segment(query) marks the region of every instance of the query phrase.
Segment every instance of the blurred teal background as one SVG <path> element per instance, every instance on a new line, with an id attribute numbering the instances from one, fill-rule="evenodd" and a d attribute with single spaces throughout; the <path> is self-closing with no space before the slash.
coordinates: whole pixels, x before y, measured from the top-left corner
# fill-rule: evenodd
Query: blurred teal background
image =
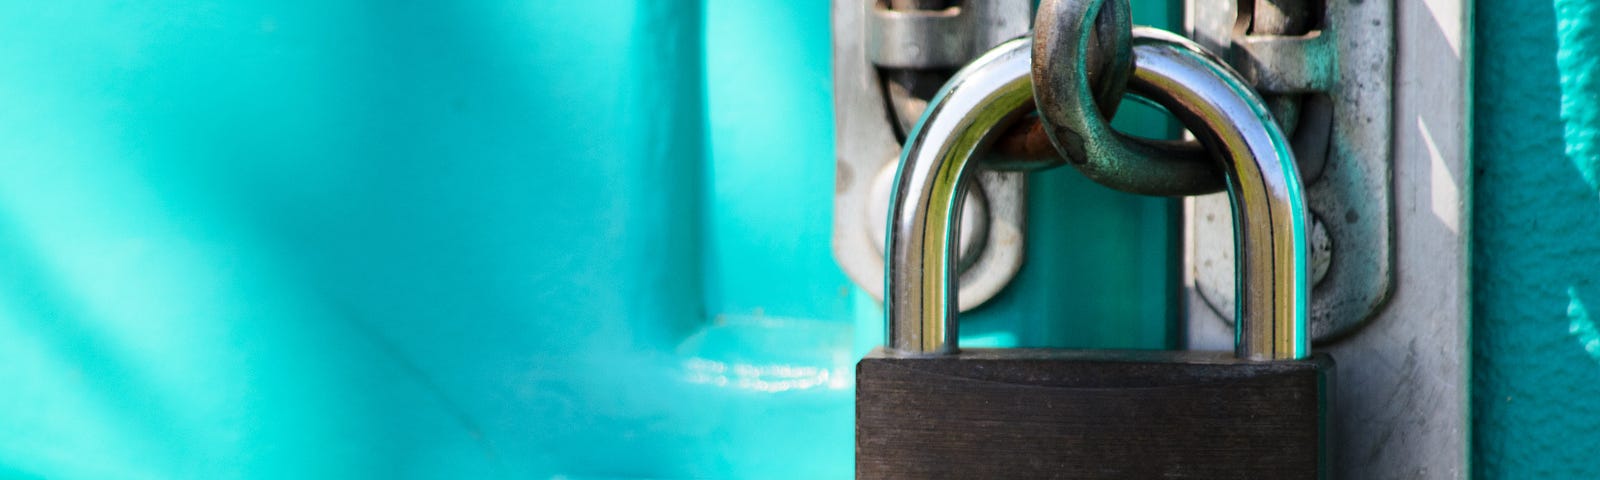
<path id="1" fill-rule="evenodd" d="M 878 307 L 845 279 L 830 254 L 833 168 L 829 16 L 827 2 L 656 1 L 650 2 L 461 2 L 106 1 L 0 2 L 0 478 L 844 478 L 852 472 L 852 363 L 882 336 Z M 1063 169 L 1034 179 L 1030 262 L 1012 289 L 966 322 L 974 344 L 1168 346 L 1171 308 L 1162 300 L 1170 252 L 1168 201 L 1114 195 Z M 1163 2 L 1142 2 L 1140 21 L 1170 25 L 1176 13 Z M 1147 131 L 1162 133 L 1163 121 L 1149 115 Z"/>

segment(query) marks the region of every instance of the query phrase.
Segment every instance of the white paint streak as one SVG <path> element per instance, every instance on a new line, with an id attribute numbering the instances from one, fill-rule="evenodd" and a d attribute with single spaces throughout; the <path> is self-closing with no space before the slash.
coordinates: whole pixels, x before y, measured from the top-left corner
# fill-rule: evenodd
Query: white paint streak
<path id="1" fill-rule="evenodd" d="M 1461 0 L 1425 0 L 1425 7 L 1430 12 L 1429 16 L 1434 22 L 1454 55 L 1454 59 L 1462 59 L 1462 27 L 1465 23 L 1460 21 L 1464 16 L 1462 10 L 1464 6 Z"/>
<path id="2" fill-rule="evenodd" d="M 1447 163 L 1432 135 L 1429 131 L 1422 118 L 1417 117 L 1418 131 L 1427 151 L 1429 157 L 1431 209 L 1436 218 L 1452 233 L 1459 234 L 1460 208 L 1460 199 L 1459 188 L 1450 167 Z"/>

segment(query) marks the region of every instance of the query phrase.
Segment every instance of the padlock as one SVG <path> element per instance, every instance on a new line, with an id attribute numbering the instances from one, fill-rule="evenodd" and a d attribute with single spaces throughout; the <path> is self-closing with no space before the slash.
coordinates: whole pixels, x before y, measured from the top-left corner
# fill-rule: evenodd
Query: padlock
<path id="1" fill-rule="evenodd" d="M 1235 352 L 1159 351 L 1096 351 L 1045 349 L 959 349 L 957 343 L 954 229 L 974 153 L 983 149 L 1004 127 L 1033 108 L 1028 37 L 1002 44 L 957 73 L 934 99 L 903 151 L 890 215 L 886 285 L 887 345 L 873 351 L 857 365 L 856 474 L 863 479 L 952 478 L 1191 478 L 1294 479 L 1327 477 L 1328 418 L 1334 380 L 1332 357 L 1310 353 L 1306 324 L 1306 220 L 1301 187 L 1287 143 L 1258 98 L 1234 72 L 1189 41 L 1169 34 L 1135 30 L 1133 53 L 1138 70 L 1129 91 L 1163 103 L 1180 118 L 1200 116 L 1213 125 L 1221 118 L 1228 127 L 1194 132 L 1217 158 L 1226 176 L 1235 211 L 1241 315 Z"/>

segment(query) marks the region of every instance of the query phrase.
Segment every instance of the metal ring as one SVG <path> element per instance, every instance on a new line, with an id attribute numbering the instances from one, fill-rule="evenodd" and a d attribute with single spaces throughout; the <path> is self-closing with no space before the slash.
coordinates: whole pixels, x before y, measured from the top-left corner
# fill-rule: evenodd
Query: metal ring
<path id="1" fill-rule="evenodd" d="M 1117 111 L 1133 70 L 1131 43 L 1132 22 L 1130 8 L 1126 1 L 1108 3 L 1098 11 L 1089 41 L 1096 47 L 1086 50 L 1084 75 L 1092 88 L 1096 106 L 1104 117 L 1111 118 Z M 986 168 L 999 171 L 1020 172 L 1043 170 L 1066 164 L 1068 160 L 1052 143 L 1045 131 L 1045 127 L 1036 116 L 1028 116 L 1013 123 L 995 142 L 983 161 Z M 894 111 L 914 110 L 920 112 L 926 107 L 926 103 L 916 106 L 906 107 L 913 99 L 905 94 L 903 89 L 888 89 Z M 1046 28 L 1057 17 L 1049 15 L 1035 16 L 1035 28 Z M 902 114 L 899 120 L 908 121 Z"/>
<path id="2" fill-rule="evenodd" d="M 1033 50 L 1033 74 L 1035 101 L 1046 133 L 1059 152 L 1088 177 L 1113 189 L 1144 195 L 1184 196 L 1219 192 L 1225 187 L 1222 171 L 1209 153 L 1196 142 L 1151 140 L 1122 134 L 1110 128 L 1102 86 L 1097 90 L 1089 80 L 1089 66 L 1098 63 L 1107 44 L 1099 39 L 1120 37 L 1104 32 L 1100 11 L 1127 11 L 1127 0 L 1042 0 L 1036 19 Z M 1209 123 L 1184 110 L 1184 105 L 1166 105 L 1191 132 L 1226 127 Z M 1127 88 L 1136 94 L 1160 91 L 1161 86 L 1150 84 L 1155 80 L 1141 73 L 1134 60 Z M 1120 56 L 1120 50 L 1131 50 L 1136 40 L 1110 44 Z M 1120 96 L 1108 103 L 1120 101 Z"/>

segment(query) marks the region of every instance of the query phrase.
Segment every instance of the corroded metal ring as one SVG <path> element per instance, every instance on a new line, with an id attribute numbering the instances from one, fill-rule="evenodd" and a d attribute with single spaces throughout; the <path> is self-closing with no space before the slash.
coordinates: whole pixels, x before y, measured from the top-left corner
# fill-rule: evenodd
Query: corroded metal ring
<path id="1" fill-rule="evenodd" d="M 1032 67 L 1033 87 L 1040 120 L 1054 147 L 1075 167 L 1090 178 L 1113 189 L 1145 195 L 1196 195 L 1221 191 L 1225 185 L 1223 175 L 1212 155 L 1195 142 L 1152 140 L 1125 135 L 1110 128 L 1109 119 L 1124 90 L 1118 79 L 1125 79 L 1128 91 L 1141 95 L 1158 94 L 1163 87 L 1141 73 L 1131 51 L 1137 41 L 1130 23 L 1114 26 L 1103 18 L 1127 18 L 1127 0 L 1042 0 L 1036 17 Z M 1219 128 L 1185 110 L 1185 105 L 1164 105 L 1191 131 Z M 1108 57 L 1114 60 L 1127 56 L 1127 62 L 1106 62 Z M 1102 73 L 1103 68 L 1118 69 Z"/>
<path id="2" fill-rule="evenodd" d="M 1131 48 L 1131 11 L 1126 0 L 1105 3 L 1096 14 L 1089 41 L 1093 46 L 1084 52 L 1085 67 L 1082 72 L 1091 89 L 1100 114 L 1106 118 L 1114 116 L 1124 95 L 1133 67 Z M 1056 167 L 1067 163 L 1067 158 L 1051 141 L 1039 116 L 1030 116 L 1020 119 L 995 141 L 993 153 L 985 164 L 988 168 L 1011 171 L 1030 171 Z M 1054 23 L 1061 20 L 1057 15 L 1047 13 L 1042 9 L 1035 17 L 1034 31 L 1042 29 L 1055 30 Z"/>

